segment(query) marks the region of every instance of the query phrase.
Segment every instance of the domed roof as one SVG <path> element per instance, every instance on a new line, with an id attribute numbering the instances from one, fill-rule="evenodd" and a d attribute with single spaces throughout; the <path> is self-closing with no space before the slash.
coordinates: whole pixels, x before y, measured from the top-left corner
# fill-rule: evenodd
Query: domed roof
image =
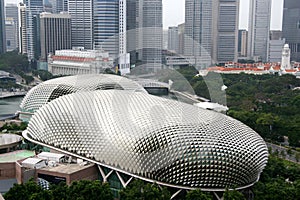
<path id="1" fill-rule="evenodd" d="M 23 134 L 27 139 L 84 157 L 102 165 L 107 166 L 145 180 L 154 181 L 163 185 L 171 185 L 178 188 L 200 188 L 206 190 L 223 190 L 227 188 L 242 188 L 254 184 L 268 161 L 268 151 L 266 145 L 262 138 L 250 128 L 238 121 L 225 115 L 186 104 L 142 93 L 133 93 L 128 91 L 108 90 L 100 91 L 75 93 L 58 98 L 39 109 L 31 119 L 27 129 Z"/>
<path id="2" fill-rule="evenodd" d="M 44 82 L 36 86 L 29 91 L 22 101 L 20 107 L 21 107 L 21 111 L 34 113 L 37 110 L 42 106 L 51 101 L 59 97 L 64 95 L 81 91 L 88 91 L 101 90 L 114 89 L 135 91 L 147 93 L 145 89 L 140 85 L 134 81 L 121 76 L 106 74 L 86 74 L 88 75 L 83 75 L 69 76 L 52 79 Z"/>

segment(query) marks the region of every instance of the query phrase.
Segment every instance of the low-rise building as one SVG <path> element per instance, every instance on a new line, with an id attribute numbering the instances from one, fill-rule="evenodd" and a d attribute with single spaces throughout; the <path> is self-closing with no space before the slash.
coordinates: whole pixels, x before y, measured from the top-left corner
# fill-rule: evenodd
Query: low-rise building
<path id="1" fill-rule="evenodd" d="M 106 52 L 103 50 L 84 50 L 84 48 L 74 48 L 71 50 L 59 50 L 55 51 L 55 55 L 49 55 L 48 60 L 48 71 L 55 75 L 67 75 L 88 74 L 98 74 L 102 72 L 107 68 L 113 68 L 113 61 L 108 52 Z"/>

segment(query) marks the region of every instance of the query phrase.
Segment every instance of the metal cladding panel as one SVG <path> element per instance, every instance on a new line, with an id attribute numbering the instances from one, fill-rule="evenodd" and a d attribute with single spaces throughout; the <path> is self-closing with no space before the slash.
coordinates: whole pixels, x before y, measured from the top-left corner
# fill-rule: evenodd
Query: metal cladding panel
<path id="1" fill-rule="evenodd" d="M 175 101 L 153 96 L 148 94 L 116 90 L 75 93 L 58 98 L 38 110 L 32 118 L 27 129 L 27 135 L 31 139 L 93 160 L 140 177 L 181 187 L 187 187 L 209 189 L 215 189 L 236 188 L 249 186 L 258 180 L 260 174 L 267 163 L 268 151 L 265 142 L 256 132 L 240 122 L 225 115 Z"/>
<path id="2" fill-rule="evenodd" d="M 64 95 L 82 91 L 86 91 L 103 90 L 112 89 L 127 90 L 139 92 L 147 93 L 143 87 L 137 83 L 129 79 L 120 76 L 107 74 L 89 74 L 87 75 L 82 75 L 70 76 L 53 79 L 46 81 L 31 89 L 24 98 L 20 106 L 23 112 L 29 112 L 33 113 L 41 107 L 51 101 L 59 97 Z"/>

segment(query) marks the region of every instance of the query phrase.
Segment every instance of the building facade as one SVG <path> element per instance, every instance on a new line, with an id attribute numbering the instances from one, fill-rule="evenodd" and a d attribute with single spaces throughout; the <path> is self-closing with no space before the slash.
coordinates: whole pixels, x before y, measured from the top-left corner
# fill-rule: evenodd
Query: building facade
<path id="1" fill-rule="evenodd" d="M 109 53 L 105 52 L 102 50 L 85 50 L 78 48 L 71 50 L 59 50 L 55 51 L 55 55 L 50 55 L 48 58 L 48 71 L 55 75 L 66 75 L 89 74 L 98 74 L 103 72 L 107 68 L 112 68 L 113 64 L 112 58 L 109 57 Z"/>
<path id="2" fill-rule="evenodd" d="M 179 51 L 179 32 L 178 27 L 169 27 L 168 32 L 168 50 L 173 52 L 178 53 Z"/>
<path id="3" fill-rule="evenodd" d="M 50 8 L 51 8 L 51 12 L 54 13 L 66 12 L 68 10 L 67 7 L 67 0 L 49 0 Z"/>
<path id="4" fill-rule="evenodd" d="M 179 43 L 178 50 L 178 54 L 183 55 L 184 53 L 184 43 L 185 27 L 185 23 L 180 24 L 178 25 Z"/>
<path id="5" fill-rule="evenodd" d="M 119 0 L 95 0 L 93 10 L 94 8 L 94 31 L 94 45 L 96 49 L 100 49 L 103 48 L 104 50 L 109 52 L 112 57 L 117 58 L 119 54 Z"/>
<path id="6" fill-rule="evenodd" d="M 247 55 L 247 43 L 248 31 L 246 30 L 239 30 L 238 41 L 239 39 L 238 46 L 238 53 L 240 57 L 246 57 Z"/>
<path id="7" fill-rule="evenodd" d="M 213 45 L 212 58 L 214 62 L 219 63 L 224 63 L 232 61 L 235 62 L 237 61 L 238 53 L 237 54 L 238 44 L 238 35 L 239 13 L 239 0 L 218 0 L 218 10 L 213 4 L 213 19 L 218 19 L 213 21 L 213 31 L 212 29 L 213 37 Z M 201 13 L 204 15 L 206 13 Z"/>
<path id="8" fill-rule="evenodd" d="M 137 45 L 136 49 L 138 50 L 138 58 L 143 64 L 147 70 L 152 71 L 156 71 L 162 69 L 162 42 L 163 38 L 162 37 L 163 33 L 162 20 L 162 0 L 141 0 L 136 2 L 137 6 L 137 16 L 136 14 L 137 20 Z"/>
<path id="9" fill-rule="evenodd" d="M 209 0 L 185 0 L 185 27 L 184 50 L 184 55 L 189 56 L 196 56 L 211 55 L 212 47 L 212 7 L 214 2 Z M 205 15 L 202 14 L 205 13 Z"/>
<path id="10" fill-rule="evenodd" d="M 4 1 L 1 1 L 0 4 L 0 54 L 5 53 L 6 51 L 6 47 L 5 30 L 5 20 L 4 5 Z"/>
<path id="11" fill-rule="evenodd" d="M 37 31 L 38 27 L 38 18 L 40 13 L 43 12 L 44 8 L 43 4 L 43 0 L 25 0 L 26 9 L 25 13 L 26 17 L 26 30 L 27 50 L 28 61 L 35 59 L 38 55 L 37 56 L 39 50 L 35 48 L 39 47 L 40 46 L 36 43 L 40 40 L 38 38 L 39 36 L 35 34 L 39 32 Z"/>
<path id="12" fill-rule="evenodd" d="M 271 8 L 271 0 L 252 0 L 254 1 L 250 1 L 249 23 L 248 24 L 248 46 L 247 55 L 249 59 L 253 59 L 257 61 L 261 61 L 266 62 L 267 60 L 269 48 L 269 36 L 270 30 Z"/>
<path id="13" fill-rule="evenodd" d="M 19 37 L 18 39 L 19 33 L 18 14 L 18 8 L 17 4 L 6 4 L 5 9 L 6 22 L 6 26 L 8 26 L 6 29 L 6 37 L 7 51 L 11 51 L 17 49 L 19 41 L 18 43 Z"/>
<path id="14" fill-rule="evenodd" d="M 19 48 L 19 53 L 23 54 L 27 54 L 27 38 L 26 21 L 26 5 L 22 3 L 19 3 L 18 6 L 18 25 L 19 33 L 18 38 L 19 44 L 18 42 Z"/>
<path id="15" fill-rule="evenodd" d="M 40 16 L 40 27 L 41 49 L 41 60 L 46 61 L 49 53 L 55 54 L 55 50 L 67 49 L 71 49 L 72 48 L 71 41 L 71 17 L 68 13 L 61 14 L 41 13 Z"/>
<path id="16" fill-rule="evenodd" d="M 17 21 L 12 18 L 6 18 L 5 22 L 6 40 L 6 49 L 7 51 L 11 51 L 16 50 L 18 46 L 17 43 L 18 38 L 18 34 L 17 29 L 18 31 Z"/>
<path id="17" fill-rule="evenodd" d="M 283 37 L 285 38 L 287 43 L 288 43 L 291 50 L 291 60 L 294 61 L 300 62 L 300 5 L 298 0 L 285 0 L 284 2 L 283 21 L 283 25 L 282 29 L 283 33 Z"/>
<path id="18" fill-rule="evenodd" d="M 195 56 L 197 59 L 197 68 L 201 69 L 207 67 L 212 63 L 224 63 L 230 61 L 237 61 L 238 35 L 238 24 L 239 2 L 238 0 L 232 0 L 228 1 L 224 0 L 186 0 L 185 15 L 185 25 L 184 56 Z"/>
<path id="19" fill-rule="evenodd" d="M 72 47 L 83 47 L 86 49 L 93 49 L 93 0 L 69 0 L 68 3 L 68 12 L 71 16 L 72 18 L 71 22 L 72 38 Z"/>
<path id="20" fill-rule="evenodd" d="M 127 51 L 130 55 L 130 62 L 131 64 L 135 64 L 137 59 L 137 55 L 136 46 L 137 42 L 136 37 L 137 19 L 136 21 L 137 5 L 136 0 L 127 0 L 127 6 L 126 19 L 127 41 Z"/>
<path id="21" fill-rule="evenodd" d="M 280 38 L 276 40 L 274 39 L 275 40 L 270 40 L 269 43 L 268 60 L 266 61 L 271 62 L 281 62 L 282 55 L 282 51 L 285 44 L 286 43 L 284 38 L 282 39 Z"/>

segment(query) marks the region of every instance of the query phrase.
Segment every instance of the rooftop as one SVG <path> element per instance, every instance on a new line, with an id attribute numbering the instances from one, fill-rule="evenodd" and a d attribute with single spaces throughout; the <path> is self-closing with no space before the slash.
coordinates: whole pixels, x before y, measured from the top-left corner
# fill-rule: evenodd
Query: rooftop
<path id="1" fill-rule="evenodd" d="M 35 155 L 34 151 L 22 150 L 18 150 L 20 151 L 9 152 L 11 153 L 0 154 L 0 163 L 13 162 L 15 162 L 19 160 L 34 156 Z"/>
<path id="2" fill-rule="evenodd" d="M 57 172 L 65 174 L 71 174 L 81 170 L 86 169 L 94 165 L 94 164 L 83 165 L 77 164 L 67 164 L 57 163 L 57 166 L 51 167 L 46 167 L 39 169 L 39 170 L 51 172 Z"/>

